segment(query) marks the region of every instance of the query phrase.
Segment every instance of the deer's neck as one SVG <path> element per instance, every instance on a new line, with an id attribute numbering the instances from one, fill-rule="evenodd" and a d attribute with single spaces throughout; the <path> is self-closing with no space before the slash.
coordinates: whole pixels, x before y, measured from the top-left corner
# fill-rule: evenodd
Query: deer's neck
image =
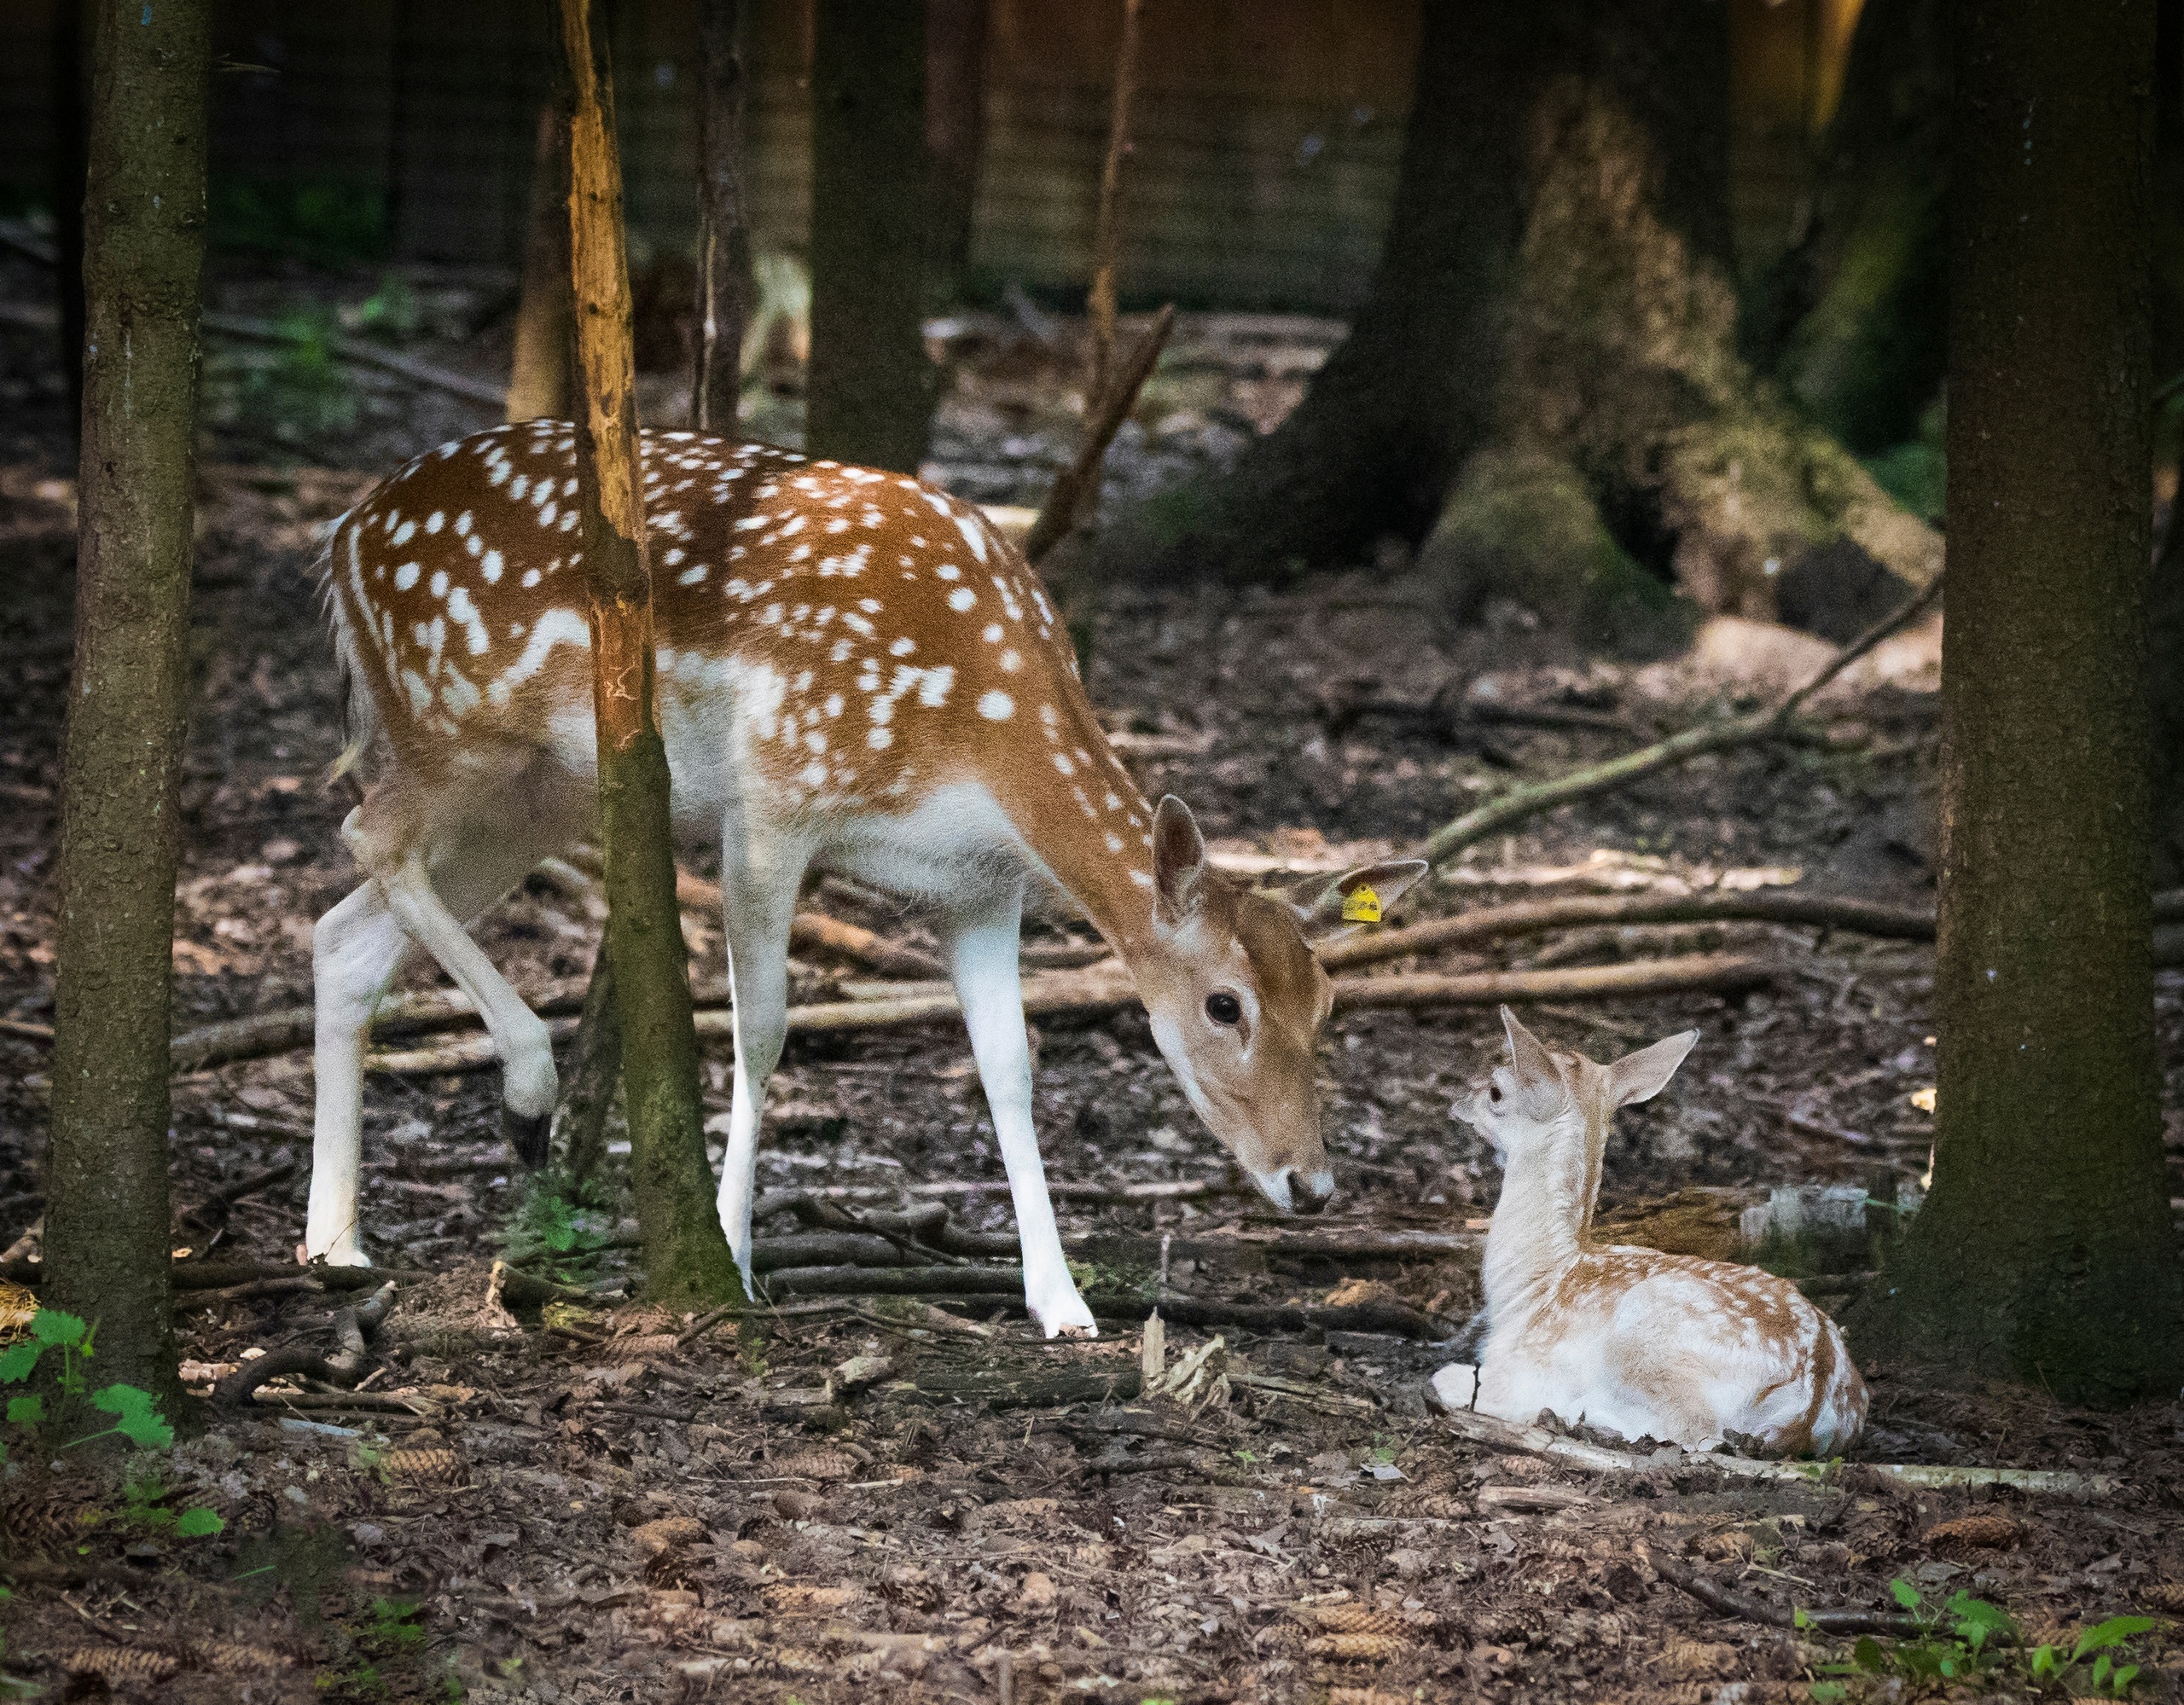
<path id="1" fill-rule="evenodd" d="M 1498 1328 L 1531 1313 L 1589 1245 L 1590 1157 L 1596 1145 L 1573 1113 L 1570 1128 L 1558 1133 L 1559 1140 L 1513 1159 L 1507 1170 L 1490 1230 L 1482 1265 L 1487 1305 Z"/>
<path id="2" fill-rule="evenodd" d="M 1043 730 L 1042 751 L 1014 788 L 1011 814 L 1027 848 L 1083 912 L 1127 966 L 1135 968 L 1151 948 L 1153 892 L 1151 832 L 1153 810 L 1117 758 L 1081 694 L 1072 693 L 1055 729 Z"/>

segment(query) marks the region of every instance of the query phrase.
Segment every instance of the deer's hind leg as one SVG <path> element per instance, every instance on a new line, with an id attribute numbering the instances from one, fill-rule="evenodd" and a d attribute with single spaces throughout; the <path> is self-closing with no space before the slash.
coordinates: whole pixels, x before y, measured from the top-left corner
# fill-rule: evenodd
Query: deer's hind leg
<path id="1" fill-rule="evenodd" d="M 312 1180 L 305 1254 L 349 1265 L 368 1261 L 358 1241 L 357 1186 L 361 1160 L 363 1063 L 371 1015 L 413 946 L 423 948 L 471 998 L 503 1062 L 503 1131 L 526 1165 L 543 1164 L 545 1136 L 558 1090 L 549 1030 L 496 969 L 459 920 L 483 911 L 567 838 L 573 815 L 553 808 L 570 803 L 552 779 L 528 775 L 537 786 L 496 790 L 462 821 L 426 832 L 399 809 L 399 794 L 378 789 L 345 822 L 343 833 L 370 878 L 321 919 L 314 932 L 317 1096 Z"/>

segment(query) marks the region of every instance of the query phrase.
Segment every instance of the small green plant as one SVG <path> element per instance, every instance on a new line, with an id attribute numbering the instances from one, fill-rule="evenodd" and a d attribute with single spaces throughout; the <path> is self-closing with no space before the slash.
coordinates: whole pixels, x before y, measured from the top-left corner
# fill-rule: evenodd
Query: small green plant
<path id="1" fill-rule="evenodd" d="M 2140 1667 L 2129 1661 L 2128 1641 L 2159 1626 L 2155 1619 L 2140 1616 L 2114 1617 L 2083 1632 L 2071 1648 L 2045 1644 L 2026 1650 L 2018 1646 L 2020 1628 L 2004 1609 L 1960 1590 L 1938 1608 L 1930 1604 L 1914 1585 L 1899 1577 L 1890 1583 L 1896 1603 L 1921 1627 L 1918 1634 L 1886 1644 L 1869 1635 L 1854 1644 L 1850 1662 L 1817 1666 L 1819 1674 L 1832 1676 L 1894 1676 L 1918 1683 L 1955 1683 L 1992 1673 L 2009 1664 L 2013 1648 L 2030 1682 L 2062 1685 L 2076 1696 L 2118 1699 L 2127 1696 Z M 1845 1683 L 1824 1680 L 1811 1686 L 1814 1705 L 1838 1705 L 1850 1696 Z M 1800 1630 L 1810 1627 L 1804 1610 L 1797 1611 L 1794 1621 Z"/>
<path id="2" fill-rule="evenodd" d="M 52 1378 L 58 1395 L 57 1413 L 49 1416 L 43 1395 L 35 1393 L 10 1397 L 5 1412 L 8 1423 L 39 1437 L 86 1402 L 90 1409 L 114 1418 L 113 1424 L 67 1441 L 55 1448 L 70 1449 L 118 1435 L 142 1449 L 166 1449 L 173 1444 L 174 1432 L 149 1392 L 119 1382 L 92 1391 L 84 1366 L 96 1358 L 96 1324 L 61 1310 L 41 1308 L 33 1316 L 28 1337 L 0 1354 L 0 1384 L 26 1383 L 49 1354 L 58 1354 L 59 1366 Z M 171 1512 L 160 1503 L 168 1493 L 158 1480 L 131 1479 L 125 1488 L 124 1519 L 142 1528 L 171 1528 L 178 1538 L 204 1537 L 220 1532 L 226 1524 L 213 1511 L 198 1506 Z M 0 1461 L 5 1459 L 6 1447 L 0 1441 Z"/>
<path id="3" fill-rule="evenodd" d="M 2136 1662 L 2118 1662 L 2117 1659 L 2129 1656 L 2127 1642 L 2160 1626 L 2156 1619 L 2142 1616 L 2113 1617 L 2082 1632 L 2067 1652 L 2060 1646 L 2043 1644 L 2030 1652 L 2028 1664 L 2034 1679 L 2062 1681 L 2072 1671 L 2091 1658 L 2084 1679 L 2094 1697 L 2124 1698 L 2140 1670 Z"/>
<path id="4" fill-rule="evenodd" d="M 614 1229 L 613 1204 L 592 1180 L 573 1183 L 557 1169 L 536 1174 L 499 1235 L 505 1258 L 514 1266 L 542 1266 L 559 1283 L 572 1283 L 592 1276 L 599 1254 L 609 1245 Z"/>

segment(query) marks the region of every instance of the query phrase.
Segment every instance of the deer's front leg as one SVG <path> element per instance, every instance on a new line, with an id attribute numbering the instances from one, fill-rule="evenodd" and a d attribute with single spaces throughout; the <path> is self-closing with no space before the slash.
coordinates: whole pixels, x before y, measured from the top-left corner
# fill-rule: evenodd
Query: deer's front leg
<path id="1" fill-rule="evenodd" d="M 717 1213 L 749 1295 L 754 1295 L 751 1266 L 752 1213 L 757 1142 L 769 1080 L 783 1051 L 787 1024 L 789 934 L 806 855 L 804 848 L 782 845 L 732 815 L 723 841 L 723 919 L 733 1002 L 735 1070 L 731 1111 L 717 1201 Z"/>
<path id="2" fill-rule="evenodd" d="M 341 1266 L 369 1263 L 357 1235 L 363 1058 L 369 1027 L 377 1003 L 405 956 L 410 943 L 376 883 L 367 881 L 319 919 L 314 931 L 316 1099 L 312 1168 L 305 1241 L 305 1256 Z"/>
<path id="3" fill-rule="evenodd" d="M 1027 1308 L 1046 1335 L 1096 1336 L 1096 1326 L 1069 1273 L 1044 1179 L 1033 1121 L 1031 1065 L 1023 1011 L 1018 960 L 1021 892 L 1003 909 L 958 927 L 950 944 L 952 972 L 1006 1168 L 1019 1231 Z"/>

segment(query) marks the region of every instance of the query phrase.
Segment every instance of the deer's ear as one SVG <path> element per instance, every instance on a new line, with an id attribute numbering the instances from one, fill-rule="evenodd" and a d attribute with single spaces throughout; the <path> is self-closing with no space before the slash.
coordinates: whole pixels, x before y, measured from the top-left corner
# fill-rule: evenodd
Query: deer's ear
<path id="1" fill-rule="evenodd" d="M 1608 1069 L 1612 1105 L 1619 1107 L 1647 1100 L 1664 1087 L 1699 1039 L 1695 1029 L 1676 1035 L 1618 1059 Z"/>
<path id="2" fill-rule="evenodd" d="M 1519 1097 L 1527 1111 L 1540 1118 L 1550 1116 L 1561 1107 L 1567 1093 L 1562 1076 L 1546 1047 L 1518 1020 L 1507 1005 L 1500 1008 Z"/>
<path id="3" fill-rule="evenodd" d="M 1188 808 L 1177 797 L 1164 796 L 1156 810 L 1152 833 L 1156 921 L 1171 926 L 1182 925 L 1197 910 L 1202 898 L 1201 884 L 1206 867 L 1205 850 L 1202 836 Z"/>
<path id="4" fill-rule="evenodd" d="M 1415 859 L 1385 861 L 1356 867 L 1326 884 L 1310 903 L 1294 908 L 1307 940 L 1317 943 L 1338 939 L 1358 928 L 1381 921 L 1403 896 L 1425 875 L 1429 867 L 1426 861 Z"/>

